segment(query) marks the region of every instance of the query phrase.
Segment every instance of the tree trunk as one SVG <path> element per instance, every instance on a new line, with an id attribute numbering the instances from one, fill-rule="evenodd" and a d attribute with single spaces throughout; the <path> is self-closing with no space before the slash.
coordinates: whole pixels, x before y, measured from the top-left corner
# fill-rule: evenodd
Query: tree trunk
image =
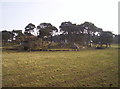
<path id="1" fill-rule="evenodd" d="M 106 43 L 106 48 L 108 48 L 108 43 Z"/>
<path id="2" fill-rule="evenodd" d="M 51 43 L 52 41 L 52 34 L 51 36 Z"/>

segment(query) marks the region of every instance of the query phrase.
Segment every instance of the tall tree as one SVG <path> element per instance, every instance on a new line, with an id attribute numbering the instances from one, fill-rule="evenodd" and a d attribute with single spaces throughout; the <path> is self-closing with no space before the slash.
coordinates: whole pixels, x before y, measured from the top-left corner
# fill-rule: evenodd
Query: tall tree
<path id="1" fill-rule="evenodd" d="M 22 30 L 13 30 L 12 33 L 14 34 L 14 38 L 15 42 L 20 43 L 24 41 L 24 33 L 23 35 Z"/>
<path id="2" fill-rule="evenodd" d="M 50 23 L 42 23 L 37 26 L 38 33 L 38 37 L 42 38 L 44 41 L 45 39 L 48 40 L 50 39 L 50 41 L 52 41 L 52 37 L 54 34 L 54 33 L 58 31 L 58 29 Z"/>
<path id="3" fill-rule="evenodd" d="M 116 35 L 114 35 L 113 39 L 113 43 L 120 44 L 120 34 Z"/>
<path id="4" fill-rule="evenodd" d="M 101 32 L 101 33 L 99 37 L 99 41 L 102 47 L 103 44 L 106 44 L 106 48 L 107 48 L 109 44 L 109 47 L 113 40 L 113 33 L 110 31 L 105 31 Z"/>
<path id="5" fill-rule="evenodd" d="M 94 37 L 96 32 L 99 32 L 100 29 L 93 24 L 94 23 L 88 22 L 83 22 L 85 23 L 81 24 L 81 26 L 83 30 L 83 32 L 86 36 L 86 40 L 87 46 L 89 43 L 91 48 L 91 43 Z"/>
<path id="6" fill-rule="evenodd" d="M 7 31 L 5 30 L 3 31 L 2 32 L 2 41 L 3 43 L 12 42 L 13 40 L 14 35 L 11 31 Z"/>
<path id="7" fill-rule="evenodd" d="M 34 33 L 34 28 L 36 28 L 34 24 L 30 23 L 25 27 L 25 31 L 24 34 L 27 35 L 31 35 L 32 33 L 33 31 Z"/>
<path id="8" fill-rule="evenodd" d="M 75 41 L 76 35 L 74 34 L 77 34 L 78 30 L 78 28 L 76 24 L 72 24 L 71 22 L 62 22 L 60 26 L 59 27 L 61 32 L 63 32 L 62 35 L 63 33 L 62 37 L 63 36 L 62 38 L 65 42 L 66 39 L 69 43 L 74 43 Z M 63 39 L 63 38 L 64 38 L 65 39 Z"/>

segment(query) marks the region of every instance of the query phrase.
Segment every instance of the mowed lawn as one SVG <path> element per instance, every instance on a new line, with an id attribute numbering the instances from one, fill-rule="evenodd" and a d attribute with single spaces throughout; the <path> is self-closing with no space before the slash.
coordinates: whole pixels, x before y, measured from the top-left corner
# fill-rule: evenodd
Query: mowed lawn
<path id="1" fill-rule="evenodd" d="M 112 48 L 110 49 L 91 50 L 71 51 L 61 51 L 47 52 L 49 51 L 43 52 L 42 51 L 36 52 L 22 52 L 8 51 L 4 51 L 2 55 L 3 56 L 2 60 L 3 64 L 2 67 L 3 71 L 2 73 L 3 81 L 2 80 L 3 87 L 29 87 L 110 87 L 108 86 L 117 87 L 118 85 L 118 49 Z"/>

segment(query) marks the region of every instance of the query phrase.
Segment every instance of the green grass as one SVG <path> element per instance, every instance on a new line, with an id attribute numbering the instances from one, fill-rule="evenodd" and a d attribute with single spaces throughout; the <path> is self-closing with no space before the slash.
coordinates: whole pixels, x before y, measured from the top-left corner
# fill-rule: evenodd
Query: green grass
<path id="1" fill-rule="evenodd" d="M 3 86 L 4 87 L 11 87 L 16 86 L 21 87 L 19 86 L 28 87 L 49 87 L 53 86 L 60 87 L 109 87 L 109 86 L 111 83 L 113 87 L 117 87 L 118 85 L 118 49 L 112 48 L 111 49 L 93 50 L 72 51 L 68 51 L 62 52 L 64 51 L 46 52 L 23 52 L 7 51 L 3 51 L 3 61 L 2 59 L 3 65 L 2 64 L 3 72 L 2 77 L 3 75 L 3 82 L 2 80 Z"/>

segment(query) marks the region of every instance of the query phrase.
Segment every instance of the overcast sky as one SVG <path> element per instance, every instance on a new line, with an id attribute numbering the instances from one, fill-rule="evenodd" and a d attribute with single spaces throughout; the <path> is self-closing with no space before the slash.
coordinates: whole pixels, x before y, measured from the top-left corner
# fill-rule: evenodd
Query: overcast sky
<path id="1" fill-rule="evenodd" d="M 20 30 L 24 30 L 25 26 L 29 23 L 32 23 L 36 25 L 36 26 L 43 22 L 47 22 L 50 23 L 58 28 L 59 28 L 60 24 L 65 21 L 70 21 L 73 23 L 80 24 L 85 22 L 86 21 L 94 23 L 97 27 L 103 28 L 104 31 L 111 31 L 116 34 L 118 33 L 118 1 L 120 0 L 0 0 L 0 30 L 11 30 L 15 29 Z"/>

